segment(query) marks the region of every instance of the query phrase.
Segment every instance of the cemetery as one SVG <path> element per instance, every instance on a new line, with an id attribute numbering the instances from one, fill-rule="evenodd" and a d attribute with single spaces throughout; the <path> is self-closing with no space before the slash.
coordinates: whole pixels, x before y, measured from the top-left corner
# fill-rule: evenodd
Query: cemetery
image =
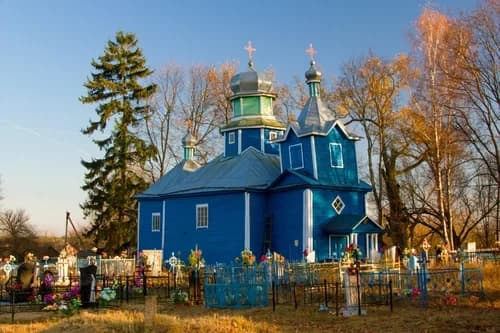
<path id="1" fill-rule="evenodd" d="M 54 267 L 45 263 L 50 259 L 38 261 L 33 253 L 28 253 L 21 265 L 11 262 L 2 264 L 2 288 L 0 292 L 0 315 L 13 321 L 20 315 L 29 312 L 72 315 L 83 310 L 100 312 L 150 304 L 158 315 L 164 307 L 181 305 L 187 309 L 228 309 L 239 310 L 261 308 L 274 313 L 289 309 L 296 311 L 309 311 L 313 309 L 324 314 L 326 318 L 361 316 L 365 317 L 384 309 L 390 314 L 410 306 L 421 311 L 438 307 L 470 306 L 485 301 L 488 292 L 499 292 L 485 289 L 484 285 L 491 286 L 485 279 L 484 265 L 494 265 L 496 272 L 500 259 L 499 251 L 490 252 L 487 256 L 483 253 L 465 253 L 459 257 L 441 258 L 443 262 L 437 263 L 436 257 L 427 255 L 423 249 L 416 268 L 409 265 L 410 258 L 392 260 L 390 250 L 383 254 L 378 262 L 370 262 L 357 257 L 358 252 L 350 248 L 345 249 L 351 253 L 343 261 L 312 264 L 305 262 L 290 262 L 277 254 L 268 253 L 257 262 L 250 250 L 242 251 L 241 257 L 228 264 L 205 265 L 201 249 L 195 248 L 185 264 L 174 256 L 165 261 L 161 270 L 153 272 L 150 261 L 143 255 L 137 260 L 130 258 L 102 259 L 92 255 L 84 259 L 68 255 L 64 249 L 57 259 L 53 258 Z"/>

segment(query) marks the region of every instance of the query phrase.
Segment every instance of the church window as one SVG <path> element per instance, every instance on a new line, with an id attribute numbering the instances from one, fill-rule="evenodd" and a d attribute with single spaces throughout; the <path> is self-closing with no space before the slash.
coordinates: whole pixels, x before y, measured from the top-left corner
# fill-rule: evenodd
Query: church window
<path id="1" fill-rule="evenodd" d="M 342 168 L 344 167 L 343 163 L 342 146 L 341 144 L 337 143 L 330 143 L 330 153 L 331 167 L 334 168 Z"/>
<path id="2" fill-rule="evenodd" d="M 289 148 L 290 168 L 293 169 L 300 169 L 304 167 L 303 157 L 302 144 L 297 144 L 295 145 L 291 145 Z"/>
<path id="3" fill-rule="evenodd" d="M 234 144 L 235 142 L 235 133 L 233 132 L 229 132 L 228 143 L 230 144 Z"/>
<path id="4" fill-rule="evenodd" d="M 208 228 L 208 204 L 198 204 L 200 205 L 196 205 L 196 228 Z"/>
<path id="5" fill-rule="evenodd" d="M 278 133 L 275 131 L 270 131 L 269 134 L 269 140 L 276 140 L 278 136 Z"/>
<path id="6" fill-rule="evenodd" d="M 345 207 L 345 205 L 339 196 L 337 196 L 335 200 L 332 202 L 332 206 L 339 215 L 343 210 Z"/>
<path id="7" fill-rule="evenodd" d="M 160 230 L 161 223 L 160 218 L 160 213 L 153 213 L 152 216 L 152 232 L 159 232 Z"/>

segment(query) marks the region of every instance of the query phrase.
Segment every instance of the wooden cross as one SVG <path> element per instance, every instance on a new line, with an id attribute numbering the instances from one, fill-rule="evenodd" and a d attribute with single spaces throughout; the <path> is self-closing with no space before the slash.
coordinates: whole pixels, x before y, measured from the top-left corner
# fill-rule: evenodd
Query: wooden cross
<path id="1" fill-rule="evenodd" d="M 313 47 L 312 44 L 310 44 L 308 49 L 306 49 L 305 53 L 309 54 L 311 61 L 314 61 L 314 54 L 318 53 L 317 52 Z"/>
<path id="2" fill-rule="evenodd" d="M 252 45 L 251 41 L 248 41 L 248 43 L 246 47 L 243 49 L 247 51 L 249 56 L 249 60 L 252 61 L 253 59 L 253 52 L 257 50 L 256 49 L 252 47 Z"/>

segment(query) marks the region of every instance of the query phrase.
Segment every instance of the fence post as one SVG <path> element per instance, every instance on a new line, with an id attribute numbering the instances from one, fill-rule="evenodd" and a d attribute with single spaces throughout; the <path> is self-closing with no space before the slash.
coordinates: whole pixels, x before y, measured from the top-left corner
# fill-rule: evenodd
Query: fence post
<path id="1" fill-rule="evenodd" d="M 336 316 L 340 315 L 339 314 L 339 304 L 338 300 L 339 288 L 339 283 L 337 280 L 335 283 L 335 302 L 336 312 Z"/>
<path id="2" fill-rule="evenodd" d="M 298 308 L 298 304 L 296 296 L 296 283 L 294 283 L 293 286 L 293 292 L 294 304 L 294 308 L 296 309 Z"/>
<path id="3" fill-rule="evenodd" d="M 11 321 L 12 325 L 14 323 L 15 311 L 15 304 L 16 294 L 16 290 L 11 288 L 12 291 L 11 311 Z M 12 279 L 11 281 L 11 286 L 12 288 Z"/>
<path id="4" fill-rule="evenodd" d="M 389 296 L 390 310 L 392 314 L 393 311 L 393 295 L 392 284 L 392 280 L 393 279 L 389 280 Z"/>
<path id="5" fill-rule="evenodd" d="M 328 280 L 324 279 L 324 301 L 325 307 L 328 307 L 328 303 L 327 288 L 327 281 Z"/>
<path id="6" fill-rule="evenodd" d="M 356 270 L 356 286 L 357 292 L 358 310 L 358 315 L 361 316 L 361 301 L 360 284 L 360 279 L 359 266 Z"/>
<path id="7" fill-rule="evenodd" d="M 272 284 L 272 302 L 273 312 L 275 312 L 275 302 L 276 304 L 275 299 L 275 283 L 273 279 Z"/>
<path id="8" fill-rule="evenodd" d="M 126 301 L 128 304 L 129 300 L 129 277 L 127 274 L 126 279 L 126 288 L 125 293 Z"/>
<path id="9" fill-rule="evenodd" d="M 170 298 L 170 273 L 172 272 L 168 271 L 167 278 L 167 298 Z"/>
<path id="10" fill-rule="evenodd" d="M 465 275 L 464 262 L 462 261 L 460 265 L 460 270 L 459 274 L 461 279 L 461 292 L 462 296 L 465 295 Z"/>
<path id="11" fill-rule="evenodd" d="M 146 296 L 147 296 L 147 278 L 145 272 L 143 272 L 143 295 Z"/>

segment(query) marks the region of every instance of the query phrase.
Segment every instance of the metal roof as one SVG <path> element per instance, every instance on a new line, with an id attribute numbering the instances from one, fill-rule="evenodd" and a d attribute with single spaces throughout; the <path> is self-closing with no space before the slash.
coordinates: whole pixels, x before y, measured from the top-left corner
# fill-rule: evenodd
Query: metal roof
<path id="1" fill-rule="evenodd" d="M 178 165 L 145 191 L 136 197 L 143 198 L 205 192 L 235 190 L 252 189 L 259 190 L 266 189 L 280 174 L 280 166 L 279 157 L 275 155 L 265 154 L 252 147 L 249 147 L 239 155 L 228 157 L 219 156 L 205 165 L 197 168 L 186 168 L 186 164 L 193 161 L 184 161 Z"/>
<path id="2" fill-rule="evenodd" d="M 325 233 L 332 234 L 341 234 L 350 233 L 356 230 L 360 224 L 364 221 L 366 221 L 374 226 L 375 230 L 379 229 L 381 233 L 383 230 L 383 228 L 370 218 L 368 216 L 356 215 L 342 214 L 330 218 L 326 224 L 322 225 L 322 229 Z"/>
<path id="3" fill-rule="evenodd" d="M 319 96 L 314 96 L 309 98 L 298 118 L 296 123 L 298 127 L 293 128 L 299 137 L 307 134 L 318 134 L 327 135 L 332 126 L 336 122 L 335 114 L 324 106 Z"/>

